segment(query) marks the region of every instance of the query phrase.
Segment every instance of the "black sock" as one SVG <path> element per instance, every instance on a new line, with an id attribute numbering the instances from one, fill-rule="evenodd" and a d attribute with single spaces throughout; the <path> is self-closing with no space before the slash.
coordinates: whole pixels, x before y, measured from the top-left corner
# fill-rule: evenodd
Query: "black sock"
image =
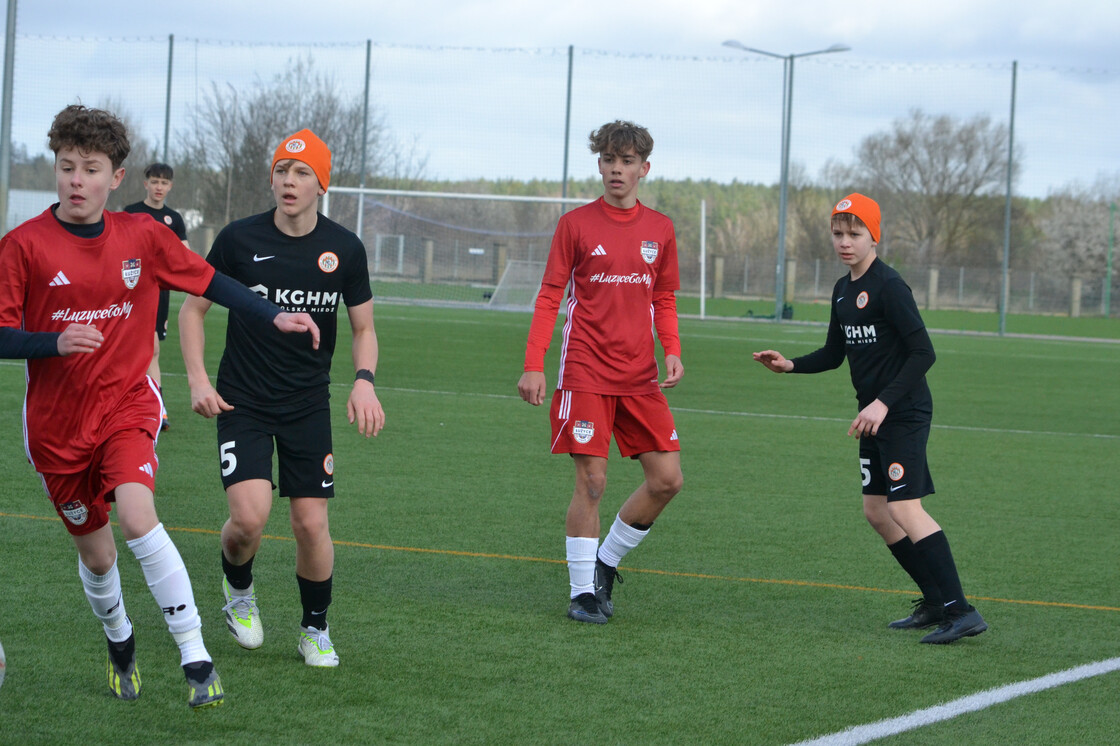
<path id="1" fill-rule="evenodd" d="M 128 639 L 123 642 L 114 642 L 110 640 L 108 645 L 109 653 L 114 662 L 119 669 L 125 670 L 134 657 L 135 651 L 135 635 L 131 634 Z"/>
<path id="2" fill-rule="evenodd" d="M 241 565 L 234 565 L 227 559 L 223 550 L 222 555 L 222 562 L 223 572 L 231 587 L 238 590 L 247 590 L 253 582 L 252 568 L 254 557 L 252 557 L 245 563 Z"/>
<path id="3" fill-rule="evenodd" d="M 969 611 L 971 607 L 965 597 L 947 538 L 943 531 L 938 531 L 914 544 L 915 549 L 922 558 L 941 591 L 944 606 L 947 613 Z"/>
<path id="4" fill-rule="evenodd" d="M 322 581 L 313 581 L 296 575 L 303 609 L 303 617 L 301 623 L 302 627 L 312 627 L 324 632 L 327 628 L 326 614 L 331 601 L 333 575 Z"/>
<path id="5" fill-rule="evenodd" d="M 887 546 L 896 560 L 918 586 L 926 602 L 940 607 L 943 603 L 941 591 L 934 577 L 923 559 L 908 536 L 904 536 L 902 540 Z"/>
<path id="6" fill-rule="evenodd" d="M 184 664 L 182 667 L 187 678 L 196 683 L 204 683 L 214 669 L 212 661 L 200 661 Z"/>

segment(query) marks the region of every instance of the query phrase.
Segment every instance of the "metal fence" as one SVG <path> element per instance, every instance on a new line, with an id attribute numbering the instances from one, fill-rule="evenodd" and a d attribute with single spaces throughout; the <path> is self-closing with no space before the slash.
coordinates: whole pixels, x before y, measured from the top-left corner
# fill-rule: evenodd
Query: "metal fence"
<path id="1" fill-rule="evenodd" d="M 586 148 L 587 133 L 609 119 L 632 119 L 649 128 L 656 139 L 650 178 L 720 183 L 776 184 L 779 172 L 783 98 L 783 61 L 716 48 L 692 57 L 626 54 L 575 48 L 523 49 L 438 48 L 365 43 L 322 45 L 239 44 L 187 38 L 87 39 L 17 36 L 11 105 L 12 141 L 32 155 L 46 153 L 45 134 L 56 111 L 74 101 L 111 108 L 124 115 L 153 151 L 174 160 L 177 143 L 214 90 L 244 91 L 270 81 L 297 59 L 328 75 L 342 94 L 359 101 L 369 87 L 372 114 L 396 143 L 425 162 L 424 177 L 433 180 L 549 180 L 597 178 L 595 161 Z M 858 143 L 914 110 L 965 118 L 984 114 L 1001 123 L 1009 122 L 1013 63 L 941 65 L 886 64 L 859 59 L 857 51 L 799 59 L 791 108 L 790 159 L 802 179 L 843 192 L 844 184 L 827 184 L 827 164 L 852 163 Z M 1023 166 L 1014 187 L 1016 197 L 1040 199 L 1073 184 L 1090 184 L 1104 175 L 1120 185 L 1120 138 L 1115 137 L 1115 122 L 1120 120 L 1120 69 L 1060 69 L 1027 64 L 1018 64 L 1015 142 Z M 715 288 L 715 256 L 707 258 L 705 289 L 698 268 L 701 239 L 693 229 L 680 236 L 685 291 L 773 297 L 777 255 L 723 256 L 722 285 Z M 1108 277 L 1081 278 L 1079 287 L 1042 266 L 1012 272 L 1010 310 L 1100 313 Z M 932 306 L 995 308 L 1000 268 L 996 261 L 989 267 L 910 267 L 906 273 L 919 297 L 930 290 L 929 272 L 936 269 Z M 817 268 L 827 250 L 827 232 L 812 245 L 791 243 L 787 256 L 794 261 L 794 299 L 828 293 L 837 267 Z M 169 200 L 175 208 L 190 208 L 190 194 L 177 192 Z M 481 273 L 466 254 L 461 271 Z M 385 245 L 368 247 L 383 258 L 393 252 Z M 220 228 L 208 215 L 202 231 Z M 120 195 L 122 204 L 143 195 Z M 51 183 L 23 187 L 51 190 Z"/>

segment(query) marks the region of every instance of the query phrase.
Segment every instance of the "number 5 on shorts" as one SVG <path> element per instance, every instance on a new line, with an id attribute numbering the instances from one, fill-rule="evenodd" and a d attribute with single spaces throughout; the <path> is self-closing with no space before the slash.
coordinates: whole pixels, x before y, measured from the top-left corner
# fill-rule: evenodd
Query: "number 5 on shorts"
<path id="1" fill-rule="evenodd" d="M 237 459 L 232 450 L 236 446 L 236 441 L 229 441 L 221 444 L 219 449 L 222 469 L 221 473 L 223 477 L 228 476 L 236 469 L 237 463 Z"/>
<path id="2" fill-rule="evenodd" d="M 862 486 L 866 487 L 871 482 L 871 473 L 868 467 L 870 466 L 871 459 L 859 459 L 862 478 Z M 233 446 L 232 442 L 227 445 Z M 233 467 L 229 468 L 231 472 Z M 230 458 L 233 458 L 231 453 Z M 235 458 L 233 463 L 236 463 Z"/>

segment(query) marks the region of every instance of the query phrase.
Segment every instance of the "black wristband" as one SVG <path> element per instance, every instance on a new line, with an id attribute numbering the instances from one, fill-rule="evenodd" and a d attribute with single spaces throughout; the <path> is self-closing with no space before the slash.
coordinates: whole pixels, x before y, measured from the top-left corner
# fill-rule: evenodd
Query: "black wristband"
<path id="1" fill-rule="evenodd" d="M 375 385 L 375 377 L 373 372 L 368 369 L 360 369 L 355 374 L 355 381 L 360 380 L 368 381 L 371 385 Z"/>

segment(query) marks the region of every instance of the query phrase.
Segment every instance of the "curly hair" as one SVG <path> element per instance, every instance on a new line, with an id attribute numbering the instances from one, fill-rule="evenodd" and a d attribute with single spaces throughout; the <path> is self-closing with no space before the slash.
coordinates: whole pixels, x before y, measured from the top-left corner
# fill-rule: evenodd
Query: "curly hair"
<path id="1" fill-rule="evenodd" d="M 74 148 L 83 153 L 101 152 L 108 156 L 114 169 L 119 169 L 131 150 L 127 128 L 121 120 L 108 111 L 86 107 L 80 104 L 72 104 L 57 114 L 48 133 L 48 145 L 56 157 L 61 149 Z"/>
<path id="2" fill-rule="evenodd" d="M 643 161 L 647 160 L 653 149 L 654 142 L 652 137 L 647 129 L 629 121 L 617 120 L 601 127 L 590 134 L 589 145 L 591 152 L 597 154 L 607 153 L 614 154 L 619 154 L 632 149 Z"/>

